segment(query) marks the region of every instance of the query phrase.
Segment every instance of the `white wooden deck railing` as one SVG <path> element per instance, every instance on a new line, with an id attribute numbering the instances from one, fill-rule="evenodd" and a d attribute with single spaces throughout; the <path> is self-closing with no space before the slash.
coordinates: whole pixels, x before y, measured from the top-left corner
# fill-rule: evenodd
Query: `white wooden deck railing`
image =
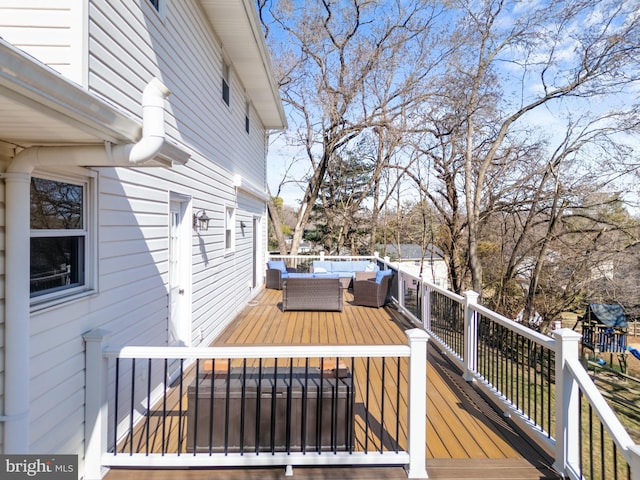
<path id="1" fill-rule="evenodd" d="M 581 335 L 569 329 L 557 329 L 548 337 L 477 304 L 478 295 L 471 291 L 461 296 L 424 281 L 402 270 L 400 264 L 378 259 L 381 265 L 395 270 L 397 274 L 394 296 L 400 310 L 422 324 L 433 342 L 449 353 L 461 368 L 465 379 L 476 383 L 482 390 L 504 406 L 504 412 L 548 447 L 555 455 L 554 469 L 572 480 L 589 479 L 626 478 L 627 472 L 632 480 L 640 480 L 640 445 L 633 441 L 580 362 L 579 351 Z M 544 405 L 532 406 L 540 397 L 552 407 L 547 422 L 535 414 L 546 409 Z M 443 300 L 447 314 L 437 319 L 433 309 L 441 309 Z M 531 377 L 531 369 L 548 369 L 535 379 Z M 504 371 L 495 376 L 488 366 L 499 368 L 502 362 Z M 413 291 L 411 301 L 407 303 L 407 291 Z M 453 326 L 452 331 L 447 331 L 447 326 Z M 628 470 L 620 464 L 626 462 Z M 500 352 L 486 354 L 490 350 Z M 588 445 L 591 440 L 597 445 Z M 548 389 L 543 385 L 548 381 Z"/>
<path id="2" fill-rule="evenodd" d="M 427 478 L 424 451 L 425 440 L 424 419 L 426 415 L 426 344 L 429 336 L 421 329 L 407 330 L 408 345 L 370 346 L 357 345 L 347 346 L 258 346 L 199 348 L 175 347 L 130 347 L 114 348 L 107 345 L 107 332 L 93 331 L 85 335 L 86 347 L 86 454 L 86 480 L 101 478 L 104 467 L 184 468 L 189 467 L 234 466 L 254 467 L 259 466 L 285 466 L 288 472 L 296 465 L 401 465 L 406 467 L 409 478 Z M 379 451 L 310 451 L 217 453 L 195 453 L 183 453 L 117 452 L 116 445 L 120 439 L 113 440 L 109 438 L 120 424 L 129 425 L 128 435 L 138 422 L 145 422 L 145 412 L 139 413 L 138 409 L 146 410 L 146 422 L 150 419 L 150 406 L 162 396 L 162 380 L 152 387 L 149 379 L 153 376 L 150 371 L 143 380 L 138 395 L 131 394 L 131 412 L 120 413 L 114 403 L 119 394 L 112 377 L 115 359 L 142 359 L 142 364 L 153 359 L 173 360 L 185 363 L 213 359 L 294 359 L 325 358 L 334 359 L 339 358 L 406 358 L 409 366 L 408 424 L 402 427 L 407 429 L 407 450 L 390 450 L 380 447 Z M 130 374 L 131 382 L 137 376 L 134 363 L 134 372 Z M 129 391 L 137 390 L 132 383 Z M 125 393 L 124 401 L 129 401 Z"/>
<path id="3" fill-rule="evenodd" d="M 512 418 L 555 453 L 554 469 L 572 480 L 587 479 L 629 478 L 640 480 L 640 445 L 633 441 L 580 362 L 579 349 L 581 335 L 569 329 L 558 329 L 548 337 L 477 304 L 478 294 L 471 291 L 459 295 L 434 285 L 403 270 L 401 264 L 376 255 L 370 258 L 384 268 L 390 268 L 396 271 L 391 293 L 398 309 L 427 331 L 431 339 L 461 367 L 465 380 L 474 382 L 486 393 L 503 405 L 504 414 Z M 298 264 L 320 258 L 309 256 L 276 256 Z"/>
<path id="4" fill-rule="evenodd" d="M 462 296 L 445 290 L 403 271 L 400 264 L 375 256 L 366 258 L 377 262 L 381 267 L 396 270 L 391 294 L 400 311 L 424 328 L 431 338 L 459 364 L 467 381 L 472 381 L 503 406 L 504 412 L 541 441 L 555 454 L 554 468 L 569 479 L 623 478 L 627 476 L 634 480 L 640 480 L 640 446 L 632 440 L 579 361 L 580 335 L 568 329 L 558 329 L 550 338 L 478 305 L 476 292 L 467 292 Z M 107 452 L 109 406 L 108 377 L 109 361 L 115 358 L 168 358 L 183 359 L 309 357 L 364 356 L 406 356 L 410 358 L 410 417 L 408 427 L 424 424 L 425 411 L 426 336 L 417 329 L 409 331 L 409 347 L 360 346 L 340 347 L 287 347 L 284 352 L 280 347 L 205 349 L 139 347 L 109 348 L 105 343 L 105 332 L 97 331 L 86 334 L 86 451 L 87 479 L 100 479 L 104 466 L 177 467 L 218 465 L 229 466 L 351 464 L 407 464 L 410 478 L 426 477 L 424 453 L 425 432 L 423 428 L 410 428 L 408 451 L 378 455 L 337 452 L 330 455 L 313 455 L 298 453 L 263 455 L 172 455 L 150 454 L 114 455 Z M 346 257 L 273 256 L 286 259 L 292 267 L 316 259 L 342 259 Z M 598 446 L 589 444 L 595 436 Z"/>

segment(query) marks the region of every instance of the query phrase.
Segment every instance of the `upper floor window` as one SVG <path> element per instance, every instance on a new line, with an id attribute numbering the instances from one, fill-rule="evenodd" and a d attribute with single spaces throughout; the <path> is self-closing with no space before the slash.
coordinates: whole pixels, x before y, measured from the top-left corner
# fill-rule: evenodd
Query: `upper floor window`
<path id="1" fill-rule="evenodd" d="M 160 9 L 160 0 L 149 0 L 150 2 L 158 12 Z"/>
<path id="2" fill-rule="evenodd" d="M 87 184 L 33 177 L 31 181 L 30 210 L 30 296 L 36 297 L 79 289 L 86 285 L 86 259 L 88 231 L 87 226 Z"/>
<path id="3" fill-rule="evenodd" d="M 245 131 L 250 134 L 250 103 L 246 101 L 245 106 Z"/>
<path id="4" fill-rule="evenodd" d="M 226 104 L 230 106 L 230 99 L 229 76 L 229 65 L 223 61 L 222 78 L 222 97 Z"/>

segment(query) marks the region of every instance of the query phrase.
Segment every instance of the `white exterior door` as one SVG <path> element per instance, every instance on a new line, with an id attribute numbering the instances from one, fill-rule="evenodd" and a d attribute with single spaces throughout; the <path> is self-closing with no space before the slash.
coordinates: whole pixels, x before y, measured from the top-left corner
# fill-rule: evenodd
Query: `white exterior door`
<path id="1" fill-rule="evenodd" d="M 169 304 L 167 338 L 168 346 L 189 346 L 191 342 L 190 328 L 191 320 L 190 298 L 191 294 L 187 256 L 189 249 L 188 241 L 189 224 L 186 220 L 187 202 L 172 198 L 170 205 L 169 244 Z"/>

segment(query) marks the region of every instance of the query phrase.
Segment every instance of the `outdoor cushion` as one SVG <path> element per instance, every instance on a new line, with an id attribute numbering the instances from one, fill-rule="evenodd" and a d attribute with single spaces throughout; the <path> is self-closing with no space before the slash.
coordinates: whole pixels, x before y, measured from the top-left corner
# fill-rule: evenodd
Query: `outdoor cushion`
<path id="1" fill-rule="evenodd" d="M 339 278 L 337 274 L 321 273 L 320 274 L 316 273 L 289 273 L 287 278 Z"/>
<path id="2" fill-rule="evenodd" d="M 332 263 L 332 271 L 335 272 L 353 272 L 353 263 L 355 262 L 349 261 L 337 261 Z"/>
<path id="3" fill-rule="evenodd" d="M 376 272 L 380 269 L 379 268 L 377 264 L 373 262 L 369 262 L 366 266 L 364 271 L 369 272 Z"/>
<path id="4" fill-rule="evenodd" d="M 325 272 L 331 272 L 332 270 L 332 263 L 334 262 L 328 261 L 313 261 L 313 269 L 315 272 L 317 268 L 320 268 L 325 270 Z"/>
<path id="5" fill-rule="evenodd" d="M 268 268 L 271 269 L 279 270 L 284 273 L 287 273 L 287 269 L 284 261 L 282 260 L 270 260 L 272 261 L 268 261 Z"/>
<path id="6" fill-rule="evenodd" d="M 375 282 L 379 284 L 383 281 L 382 280 L 385 276 L 392 275 L 393 271 L 390 269 L 386 269 L 388 270 L 381 270 L 377 272 L 376 273 L 376 277 Z"/>
<path id="7" fill-rule="evenodd" d="M 370 262 L 364 261 L 352 261 L 352 270 L 350 271 L 357 272 L 361 272 L 366 271 L 369 266 Z"/>

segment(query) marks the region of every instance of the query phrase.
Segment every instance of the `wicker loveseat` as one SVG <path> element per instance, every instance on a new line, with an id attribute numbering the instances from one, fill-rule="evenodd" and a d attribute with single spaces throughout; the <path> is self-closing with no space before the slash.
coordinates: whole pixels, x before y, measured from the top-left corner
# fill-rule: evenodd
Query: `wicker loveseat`
<path id="1" fill-rule="evenodd" d="M 283 286 L 282 305 L 283 311 L 292 310 L 333 311 L 342 311 L 343 307 L 343 290 L 341 287 L 340 280 L 337 276 L 333 278 L 288 277 Z"/>

